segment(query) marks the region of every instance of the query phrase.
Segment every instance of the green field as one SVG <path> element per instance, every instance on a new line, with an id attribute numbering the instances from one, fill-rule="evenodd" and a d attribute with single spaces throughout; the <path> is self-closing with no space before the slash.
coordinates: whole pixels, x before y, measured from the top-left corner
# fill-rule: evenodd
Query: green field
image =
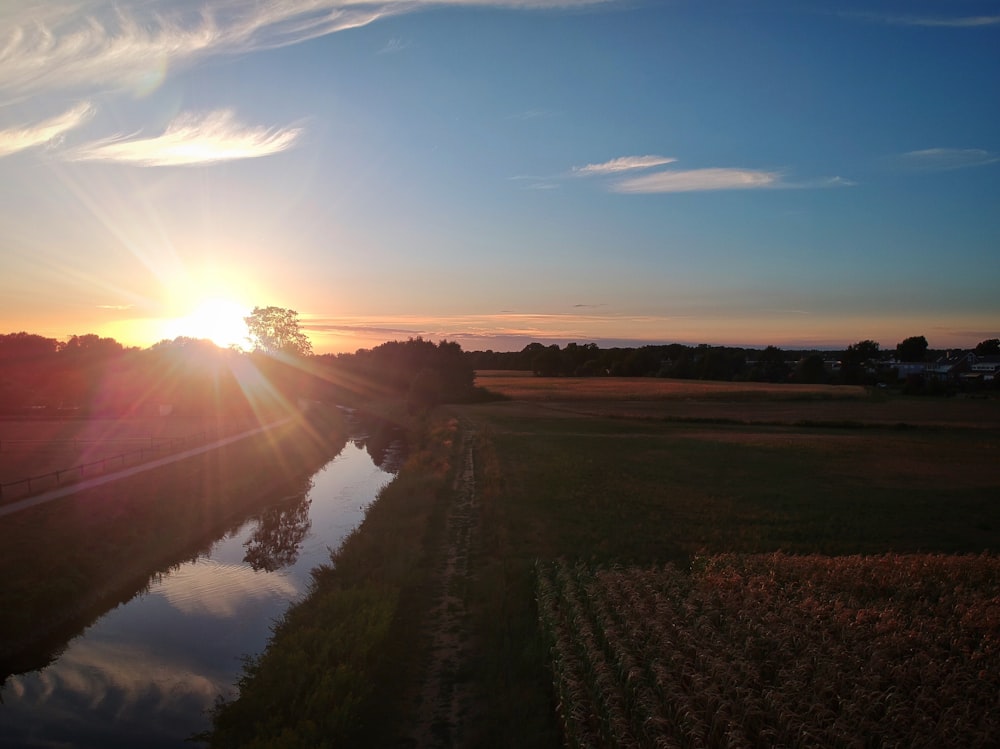
<path id="1" fill-rule="evenodd" d="M 0 419 L 0 484 L 8 484 L 0 499 L 8 501 L 84 478 L 159 457 L 176 450 L 195 446 L 220 437 L 257 426 L 253 420 L 172 415 L 163 417 L 77 418 Z M 23 480 L 38 477 L 29 487 Z M 50 474 L 55 471 L 62 472 L 58 480 Z"/>
<path id="2" fill-rule="evenodd" d="M 506 374 L 481 377 L 476 383 L 514 397 L 509 401 L 449 408 L 439 416 L 457 418 L 459 433 L 440 429 L 426 441 L 435 455 L 453 454 L 428 466 L 412 461 L 343 551 L 345 561 L 363 546 L 372 561 L 389 552 L 410 562 L 394 572 L 341 563 L 322 575 L 307 610 L 290 612 L 269 649 L 242 684 L 246 705 L 227 710 L 214 746 L 305 746 L 319 735 L 357 745 L 447 744 L 504 747 L 557 747 L 570 740 L 552 628 L 539 625 L 539 599 L 563 596 L 540 588 L 539 569 L 581 569 L 582 579 L 620 569 L 626 580 L 669 568 L 685 579 L 693 565 L 715 564 L 724 554 L 861 559 L 904 554 L 912 577 L 921 560 L 988 552 L 971 601 L 983 611 L 996 609 L 996 554 L 1000 547 L 1000 438 L 998 401 L 905 399 L 860 391 L 723 387 L 646 380 L 590 382 L 558 378 L 539 382 Z M 352 615 L 356 654 L 332 655 L 307 676 L 310 647 L 299 633 L 306 622 L 317 638 L 347 622 L 333 603 L 361 587 L 385 593 L 370 629 Z M 340 705 L 327 676 L 341 672 L 339 657 L 353 675 L 352 700 L 335 724 L 315 700 L 287 695 L 293 685 L 324 684 L 323 695 Z M 462 496 L 460 438 L 470 440 L 475 482 L 471 511 L 455 515 Z M 910 619 L 935 615 L 925 631 L 954 632 L 958 624 L 941 608 L 903 610 Z M 706 724 L 711 735 L 736 735 L 736 727 L 714 719 Z M 455 476 L 450 492 L 432 488 L 449 464 Z M 981 637 L 1000 638 L 1000 617 L 989 616 Z M 888 685 L 913 715 L 907 685 Z M 759 723 L 769 731 L 792 731 L 798 722 Z M 263 725 L 254 719 L 263 709 L 286 716 Z M 597 694 L 604 684 L 592 668 L 586 688 Z M 391 518 L 407 514 L 420 520 L 402 530 Z M 745 716 L 749 705 L 730 694 L 734 710 Z M 949 696 L 951 707 L 965 705 L 961 692 Z M 856 613 L 882 604 L 856 601 Z M 653 745 L 654 740 L 642 733 L 636 745 Z M 823 583 L 836 592 L 844 577 Z M 675 715 L 676 705 L 662 704 L 663 714 Z M 753 734 L 757 716 L 741 727 Z M 731 615 L 756 616 L 736 606 Z M 675 745 L 689 745 L 680 730 Z M 598 744 L 613 743 L 605 732 Z M 673 623 L 686 630 L 692 620 Z M 442 643 L 451 655 L 442 662 Z"/>
<path id="3" fill-rule="evenodd" d="M 1000 551 L 1000 436 L 997 401 L 935 401 L 858 397 L 842 400 L 819 394 L 779 392 L 772 398 L 728 385 L 699 395 L 671 393 L 638 392 L 631 381 L 620 396 L 611 391 L 598 398 L 555 378 L 534 397 L 510 402 L 465 408 L 460 413 L 480 435 L 481 548 L 471 594 L 480 650 L 472 680 L 484 706 L 479 734 L 492 746 L 556 746 L 561 741 L 550 674 L 540 667 L 548 651 L 535 626 L 535 562 L 562 559 L 603 569 L 622 564 L 645 569 L 667 563 L 686 571 L 694 558 L 734 552 L 875 556 L 886 552 L 963 554 Z"/>

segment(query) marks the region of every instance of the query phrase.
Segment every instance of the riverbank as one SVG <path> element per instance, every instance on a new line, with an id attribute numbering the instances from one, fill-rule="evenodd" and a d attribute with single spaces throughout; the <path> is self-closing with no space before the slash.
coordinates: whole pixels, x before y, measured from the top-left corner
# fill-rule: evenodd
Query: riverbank
<path id="1" fill-rule="evenodd" d="M 598 568 L 654 569 L 670 563 L 686 573 L 694 560 L 720 554 L 817 554 L 832 558 L 848 555 L 911 554 L 965 555 L 1000 551 L 996 428 L 969 429 L 963 405 L 901 429 L 881 423 L 879 403 L 857 403 L 859 424 L 816 425 L 790 410 L 784 393 L 760 404 L 755 420 L 699 421 L 703 404 L 690 403 L 682 418 L 657 419 L 655 404 L 637 410 L 632 400 L 585 400 L 568 386 L 542 399 L 448 408 L 424 433 L 420 452 L 373 506 L 370 517 L 316 577 L 316 596 L 283 619 L 266 654 L 247 666 L 239 700 L 219 710 L 212 747 L 410 746 L 557 747 L 564 741 L 550 666 L 550 643 L 538 623 L 536 564 L 567 560 Z M 742 402 L 738 392 L 731 403 L 712 404 L 737 409 Z"/>
<path id="2" fill-rule="evenodd" d="M 143 591 L 151 574 L 198 555 L 207 542 L 233 527 L 277 497 L 299 495 L 308 489 L 308 476 L 339 451 L 348 437 L 339 410 L 319 409 L 268 432 L 132 476 L 10 515 L 0 526 L 0 564 L 6 572 L 0 582 L 0 609 L 6 613 L 0 622 L 0 671 L 3 675 L 43 667 L 63 645 L 97 615 Z"/>
<path id="3" fill-rule="evenodd" d="M 459 452 L 457 419 L 434 419 L 413 424 L 409 437 L 408 457 L 396 477 L 369 508 L 364 521 L 332 555 L 330 564 L 315 569 L 310 596 L 289 610 L 276 626 L 266 652 L 246 663 L 237 699 L 216 709 L 212 734 L 204 737 L 213 747 L 318 746 L 387 746 L 409 716 L 410 686 L 422 674 L 428 647 L 426 626 L 433 593 L 428 587 L 443 529 Z"/>

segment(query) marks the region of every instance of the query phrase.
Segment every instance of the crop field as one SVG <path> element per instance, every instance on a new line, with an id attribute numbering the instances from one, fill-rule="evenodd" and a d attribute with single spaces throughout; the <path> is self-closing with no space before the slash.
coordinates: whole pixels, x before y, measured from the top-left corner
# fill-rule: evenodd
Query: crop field
<path id="1" fill-rule="evenodd" d="M 917 747 L 992 747 L 1000 730 L 1000 560 L 993 556 L 893 555 L 833 557 L 769 554 L 752 556 L 722 555 L 695 559 L 690 572 L 671 567 L 593 569 L 560 561 L 538 565 L 537 594 L 540 620 L 550 643 L 560 719 L 569 746 L 732 747 L 898 746 Z"/>
<path id="2" fill-rule="evenodd" d="M 942 398 L 904 398 L 853 386 L 741 383 L 653 378 L 537 378 L 528 373 L 479 371 L 476 378 L 477 385 L 516 401 L 534 405 L 543 404 L 551 410 L 601 417 L 689 422 L 799 425 L 804 426 L 945 426 L 1000 429 L 1000 399 Z"/>
<path id="3" fill-rule="evenodd" d="M 871 746 L 987 746 L 1000 728 L 1000 560 L 1000 400 L 917 397 L 849 389 L 836 396 L 823 389 L 679 381 L 513 377 L 481 372 L 476 383 L 512 399 L 463 407 L 460 413 L 480 434 L 477 474 L 483 548 L 473 600 L 476 630 L 484 643 L 476 678 L 489 705 L 481 733 L 497 737 L 490 746 Z M 538 676 L 542 662 L 555 670 Z"/>
<path id="4" fill-rule="evenodd" d="M 797 385 L 748 382 L 733 383 L 727 382 L 640 377 L 537 377 L 527 372 L 513 372 L 498 370 L 481 370 L 476 373 L 476 384 L 516 399 L 539 400 L 560 400 L 570 391 L 575 400 L 648 400 L 702 398 L 739 398 L 745 400 L 763 399 L 772 400 L 824 399 L 847 400 L 867 397 L 863 387 L 822 385 Z"/>

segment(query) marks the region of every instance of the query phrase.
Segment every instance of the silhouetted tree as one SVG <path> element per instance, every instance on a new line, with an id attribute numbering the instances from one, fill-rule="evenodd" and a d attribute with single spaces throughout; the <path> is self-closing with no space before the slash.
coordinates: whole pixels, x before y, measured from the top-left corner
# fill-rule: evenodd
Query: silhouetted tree
<path id="1" fill-rule="evenodd" d="M 548 377 L 557 376 L 562 374 L 562 359 L 559 348 L 557 344 L 553 344 L 535 353 L 531 361 L 531 368 L 535 375 L 539 376 Z"/>
<path id="2" fill-rule="evenodd" d="M 443 388 L 440 374 L 435 369 L 424 368 L 412 379 L 407 399 L 410 410 L 431 408 L 441 402 L 442 398 Z"/>
<path id="3" fill-rule="evenodd" d="M 809 384 L 817 384 L 826 382 L 827 378 L 827 373 L 823 358 L 817 354 L 813 354 L 801 359 L 797 364 L 793 376 L 797 382 Z"/>
<path id="4" fill-rule="evenodd" d="M 267 307 L 255 307 L 252 313 L 244 319 L 248 329 L 253 350 L 272 355 L 280 354 L 301 357 L 312 355 L 312 346 L 307 336 L 301 331 L 297 312 L 293 310 L 274 306 Z"/>
<path id="5" fill-rule="evenodd" d="M 994 338 L 982 341 L 975 347 L 974 352 L 980 356 L 995 356 L 1000 355 L 1000 339 Z"/>
<path id="6" fill-rule="evenodd" d="M 413 399 L 412 404 L 431 405 L 429 401 L 437 398 L 441 402 L 459 402 L 468 400 L 473 394 L 475 374 L 469 358 L 464 355 L 457 342 L 441 341 L 438 345 L 418 337 L 403 342 L 390 341 L 370 349 L 361 349 L 353 354 L 340 355 L 334 360 L 321 358 L 324 365 L 333 369 L 329 379 L 349 382 L 357 395 L 363 398 L 373 396 Z"/>
<path id="7" fill-rule="evenodd" d="M 924 336 L 912 336 L 897 344 L 896 353 L 899 360 L 905 362 L 922 362 L 926 359 L 928 348 L 928 342 Z"/>
<path id="8" fill-rule="evenodd" d="M 55 373 L 57 352 L 59 345 L 57 340 L 23 332 L 0 335 L 0 410 L 18 410 L 30 406 L 42 406 L 49 401 L 51 381 Z"/>
<path id="9" fill-rule="evenodd" d="M 844 352 L 841 358 L 841 381 L 845 384 L 860 384 L 869 381 L 868 369 L 880 359 L 880 347 L 877 342 L 870 340 L 864 340 L 849 346 Z"/>
<path id="10" fill-rule="evenodd" d="M 751 371 L 750 379 L 757 381 L 778 382 L 787 381 L 790 371 L 788 364 L 786 364 L 784 351 L 774 346 L 767 346 L 759 355 L 755 365 Z"/>

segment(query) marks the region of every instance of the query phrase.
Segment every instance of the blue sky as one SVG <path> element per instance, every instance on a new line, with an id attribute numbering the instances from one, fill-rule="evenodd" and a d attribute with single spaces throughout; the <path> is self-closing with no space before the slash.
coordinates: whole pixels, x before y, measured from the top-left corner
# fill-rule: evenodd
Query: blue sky
<path id="1" fill-rule="evenodd" d="M 638 345 L 645 342 L 840 347 L 869 337 L 890 348 L 909 335 L 925 335 L 933 348 L 970 345 L 1000 335 L 1000 5 L 969 0 L 884 3 L 563 1 L 305 2 L 8 0 L 0 12 L 0 328 L 56 336 L 95 332 L 140 346 L 179 334 L 228 339 L 249 307 L 272 304 L 297 309 L 317 351 L 341 351 L 412 336 L 457 340 L 467 349 L 519 349 L 531 341 Z"/>

